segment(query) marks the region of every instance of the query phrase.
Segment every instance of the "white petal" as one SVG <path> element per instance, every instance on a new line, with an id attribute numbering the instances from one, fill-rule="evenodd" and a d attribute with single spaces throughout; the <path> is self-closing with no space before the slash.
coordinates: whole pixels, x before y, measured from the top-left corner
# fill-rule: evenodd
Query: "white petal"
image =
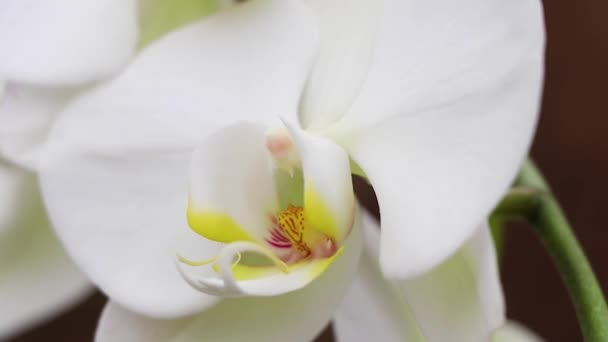
<path id="1" fill-rule="evenodd" d="M 410 305 L 422 332 L 430 341 L 487 341 L 494 329 L 502 325 L 505 317 L 504 301 L 498 273 L 497 261 L 492 238 L 488 227 L 484 225 L 478 231 L 458 252 L 443 263 L 429 272 L 413 279 L 397 282 L 405 301 Z"/>
<path id="2" fill-rule="evenodd" d="M 355 199 L 353 190 L 349 158 L 345 150 L 330 140 L 306 132 L 292 124 L 288 124 L 288 128 L 296 144 L 301 160 L 305 181 L 304 202 L 306 219 L 318 230 L 341 242 L 347 237 L 353 225 L 355 210 Z"/>
<path id="3" fill-rule="evenodd" d="M 307 129 L 324 127 L 346 114 L 358 94 L 369 69 L 373 53 L 373 41 L 378 22 L 381 7 L 376 1 L 356 0 L 324 0 L 314 1 L 313 6 L 320 19 L 321 37 L 321 46 L 306 88 L 302 100 L 300 113 L 303 127 Z"/>
<path id="4" fill-rule="evenodd" d="M 491 341 L 494 342 L 543 342 L 544 340 L 529 329 L 518 323 L 513 321 L 509 321 L 495 331 Z"/>
<path id="5" fill-rule="evenodd" d="M 539 1 L 468 0 L 464 2 L 442 1 L 415 2 L 411 1 L 386 1 L 373 64 L 366 83 L 351 111 L 334 127 L 328 130 L 350 151 L 352 157 L 366 173 L 378 196 L 382 218 L 382 239 L 381 262 L 386 275 L 401 277 L 419 274 L 437 265 L 454 252 L 472 233 L 473 227 L 486 216 L 509 186 L 529 146 L 537 117 L 542 71 L 543 40 L 542 13 Z"/>
<path id="6" fill-rule="evenodd" d="M 379 234 L 377 221 L 367 213 L 363 213 L 364 248 L 360 260 L 359 269 L 354 281 L 348 290 L 334 317 L 333 324 L 335 336 L 339 342 L 359 342 L 376 341 L 391 342 L 395 341 L 408 342 L 421 342 L 425 341 L 416 324 L 415 318 L 407 304 L 402 301 L 395 285 L 387 281 L 382 275 L 378 261 Z"/>
<path id="7" fill-rule="evenodd" d="M 382 12 L 374 44 L 373 61 L 359 95 L 345 119 L 356 124 L 368 124 L 381 122 L 395 116 L 411 115 L 441 106 L 448 106 L 467 97 L 476 97 L 479 102 L 485 97 L 479 92 L 504 93 L 523 87 L 534 95 L 530 101 L 519 103 L 525 111 L 525 116 L 533 116 L 539 92 L 544 48 L 544 32 L 541 2 L 536 0 L 503 1 L 499 0 L 467 0 L 458 4 L 448 0 L 439 0 L 420 3 L 416 1 L 385 0 L 378 4 Z"/>
<path id="8" fill-rule="evenodd" d="M 74 95 L 78 90 L 74 88 L 62 88 L 40 87 L 10 82 L 4 88 L 4 96 L 0 95 L 0 154 L 4 157 L 21 166 L 31 169 L 35 167 L 40 151 L 41 145 L 45 140 L 51 125 L 59 112 Z"/>
<path id="9" fill-rule="evenodd" d="M 368 224 L 366 232 L 366 252 L 369 258 L 362 257 L 364 270 L 356 281 L 338 312 L 335 326 L 340 341 L 347 341 L 352 336 L 373 336 L 377 339 L 385 341 L 487 341 L 494 329 L 504 323 L 504 305 L 497 271 L 496 260 L 489 231 L 484 227 L 454 256 L 428 273 L 407 281 L 383 281 L 377 262 L 377 251 L 373 257 L 377 246 L 379 232 L 376 225 Z"/>
<path id="10" fill-rule="evenodd" d="M 43 84 L 69 84 L 80 83 L 103 77 L 115 71 L 128 61 L 135 46 L 137 35 L 136 0 L 98 0 L 94 1 L 60 0 L 49 2 L 42 2 L 34 0 L 5 0 L 0 5 L 0 48 L 3 52 L 0 58 L 0 75 L 10 80 Z"/>
<path id="11" fill-rule="evenodd" d="M 67 256 L 49 226 L 38 192 L 34 176 L 0 163 L 0 196 L 2 203 L 0 226 L 0 272 L 1 276 L 0 289 L 0 341 L 8 338 L 69 308 L 92 291 L 92 287 Z M 10 207 L 10 214 L 4 211 Z"/>
<path id="12" fill-rule="evenodd" d="M 127 154 L 123 156 L 98 154 L 78 154 L 74 151 L 55 150 L 53 165 L 48 164 L 42 172 L 42 183 L 48 210 L 58 233 L 68 250 L 91 280 L 114 300 L 131 309 L 148 315 L 160 317 L 185 315 L 199 310 L 215 303 L 216 299 L 202 294 L 192 289 L 180 278 L 173 261 L 178 253 L 193 259 L 207 259 L 216 254 L 219 246 L 191 232 L 186 221 L 187 195 L 187 171 L 190 153 Z"/>
<path id="13" fill-rule="evenodd" d="M 176 252 L 193 259 L 212 257 L 219 247 L 191 232 L 186 223 L 188 168 L 191 153 L 204 136 L 219 126 L 241 118 L 273 115 L 295 109 L 315 41 L 315 33 L 310 33 L 310 17 L 297 1 L 278 1 L 248 2 L 169 35 L 149 47 L 119 78 L 83 97 L 63 113 L 51 134 L 41 177 L 43 192 L 51 218 L 67 249 L 90 278 L 111 298 L 131 310 L 157 317 L 172 317 L 193 313 L 214 303 L 215 299 L 193 290 L 179 275 L 173 262 Z"/>
<path id="14" fill-rule="evenodd" d="M 270 297 L 253 297 L 223 300 L 215 306 L 200 314 L 177 320 L 161 320 L 149 318 L 132 313 L 111 302 L 104 311 L 96 335 L 96 342 L 149 342 L 170 340 L 174 342 L 207 341 L 246 341 L 251 342 L 284 341 L 305 342 L 313 340 L 328 323 L 357 269 L 357 257 L 350 254 L 348 258 L 345 251 L 343 258 L 339 258 L 317 279 L 302 289 L 278 296 Z"/>
<path id="15" fill-rule="evenodd" d="M 266 133 L 268 128 L 262 125 L 250 123 L 239 123 L 210 134 L 193 154 L 190 169 L 190 202 L 188 210 L 190 226 L 202 235 L 215 241 L 230 242 L 249 238 L 264 245 L 272 225 L 271 218 L 277 211 L 277 195 L 273 175 L 273 164 L 266 145 Z M 229 225 L 216 221 L 219 214 L 225 219 L 235 220 L 236 225 Z M 233 232 L 226 231 L 228 227 L 235 228 Z M 211 222 L 205 218 L 211 218 Z"/>

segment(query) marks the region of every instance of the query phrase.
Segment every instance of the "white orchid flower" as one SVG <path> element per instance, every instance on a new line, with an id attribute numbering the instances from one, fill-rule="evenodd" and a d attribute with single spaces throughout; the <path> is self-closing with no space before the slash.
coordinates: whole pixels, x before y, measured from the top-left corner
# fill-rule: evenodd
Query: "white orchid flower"
<path id="1" fill-rule="evenodd" d="M 0 192 L 2 203 L 0 229 L 0 339 L 8 338 L 72 305 L 91 291 L 92 287 L 67 256 L 51 229 L 41 202 L 36 178 L 34 174 L 41 146 L 54 119 L 63 106 L 85 85 L 105 77 L 117 70 L 129 59 L 135 44 L 136 32 L 135 0 L 74 1 L 66 0 L 45 2 L 25 0 L 2 0 L 0 4 Z"/>
<path id="2" fill-rule="evenodd" d="M 56 228 L 69 251 L 89 276 L 112 300 L 103 314 L 97 341 L 178 340 L 310 340 L 325 326 L 357 270 L 362 234 L 350 176 L 351 172 L 364 173 L 377 192 L 383 221 L 379 253 L 383 274 L 404 286 L 398 286 L 428 341 L 473 341 L 486 339 L 503 320 L 502 299 L 493 260 L 484 254 L 492 246 L 486 232 L 478 239 L 475 230 L 508 187 L 526 153 L 536 121 L 542 72 L 543 35 L 541 7 L 537 1 L 469 0 L 455 4 L 449 1 L 330 1 L 308 5 L 297 1 L 253 0 L 171 34 L 147 47 L 120 77 L 78 99 L 63 112 L 51 134 L 41 178 L 44 197 Z M 444 278 L 457 283 L 463 301 L 455 301 Z M 430 308 L 428 298 L 446 298 Z"/>

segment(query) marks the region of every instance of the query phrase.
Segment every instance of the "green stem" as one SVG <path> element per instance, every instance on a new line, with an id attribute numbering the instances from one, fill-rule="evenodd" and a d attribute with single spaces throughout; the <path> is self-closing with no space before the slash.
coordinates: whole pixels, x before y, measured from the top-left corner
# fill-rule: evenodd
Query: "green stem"
<path id="1" fill-rule="evenodd" d="M 563 212 L 542 175 L 530 160 L 523 165 L 517 184 L 518 188 L 523 189 L 525 194 L 517 200 L 512 197 L 510 206 L 503 202 L 499 207 L 504 212 L 517 211 L 534 226 L 537 233 L 553 259 L 560 273 L 573 301 L 585 341 L 590 342 L 608 342 L 608 309 L 604 296 L 592 269 Z"/>

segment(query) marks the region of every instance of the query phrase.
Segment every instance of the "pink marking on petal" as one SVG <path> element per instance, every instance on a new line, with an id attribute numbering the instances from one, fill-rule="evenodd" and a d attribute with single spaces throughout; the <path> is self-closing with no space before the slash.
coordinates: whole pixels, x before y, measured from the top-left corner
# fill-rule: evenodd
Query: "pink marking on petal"
<path id="1" fill-rule="evenodd" d="M 290 248 L 292 247 L 292 243 L 285 237 L 283 233 L 279 228 L 275 226 L 270 232 L 270 237 L 265 239 L 265 241 L 271 245 L 271 246 L 282 249 Z"/>
<path id="2" fill-rule="evenodd" d="M 284 249 L 290 248 L 293 246 L 290 244 L 282 244 L 272 241 L 266 241 L 272 246 L 277 248 Z"/>
<path id="3" fill-rule="evenodd" d="M 271 234 L 273 240 L 277 240 L 286 242 L 290 242 L 289 239 L 288 239 L 283 235 L 282 234 L 275 231 L 274 230 Z"/>
<path id="4" fill-rule="evenodd" d="M 337 249 L 337 245 L 336 245 L 335 241 L 331 240 L 332 239 L 328 239 L 323 243 L 315 246 L 312 250 L 312 254 L 313 258 L 327 258 L 332 256 L 336 253 Z"/>
<path id="5" fill-rule="evenodd" d="M 282 257 L 281 258 L 282 261 L 288 264 L 292 264 L 297 262 L 303 259 L 303 255 L 295 250 L 292 250 L 290 253 Z"/>

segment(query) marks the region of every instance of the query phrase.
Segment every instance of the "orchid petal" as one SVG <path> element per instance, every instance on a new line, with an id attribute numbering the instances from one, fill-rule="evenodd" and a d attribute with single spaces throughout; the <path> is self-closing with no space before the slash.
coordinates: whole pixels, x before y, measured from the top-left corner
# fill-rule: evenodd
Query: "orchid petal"
<path id="1" fill-rule="evenodd" d="M 353 190 L 349 158 L 344 149 L 330 140 L 309 133 L 292 124 L 287 125 L 297 147 L 301 160 L 304 177 L 304 203 L 306 220 L 312 227 L 339 242 L 343 241 L 348 235 L 353 225 L 356 204 Z"/>
<path id="2" fill-rule="evenodd" d="M 364 270 L 346 297 L 345 302 L 338 311 L 336 325 L 338 336 L 349 336 L 353 335 L 352 329 L 359 331 L 370 329 L 370 335 L 382 340 L 397 336 L 396 340 L 417 341 L 487 341 L 495 328 L 502 326 L 504 319 L 504 305 L 498 276 L 495 253 L 489 230 L 484 225 L 464 247 L 448 260 L 429 272 L 413 279 L 402 281 L 389 281 L 383 286 L 378 263 L 378 253 L 379 229 L 368 218 L 366 226 L 366 253 L 377 258 L 364 264 L 361 267 L 372 267 L 376 271 Z M 392 317 L 389 321 L 381 323 L 378 329 L 366 321 L 375 322 L 374 318 L 368 318 L 369 312 L 382 317 Z M 396 322 L 406 322 L 400 325 Z"/>
<path id="3" fill-rule="evenodd" d="M 493 330 L 503 324 L 505 315 L 503 294 L 499 279 L 497 263 L 493 242 L 488 226 L 483 225 L 475 234 L 457 253 L 429 272 L 413 279 L 397 282 L 404 299 L 410 306 L 424 335 L 432 341 L 454 340 L 459 341 L 484 341 L 488 340 Z"/>
<path id="4" fill-rule="evenodd" d="M 396 341 L 409 342 L 426 342 L 415 322 L 415 318 L 408 305 L 404 303 L 396 286 L 385 279 L 381 272 L 378 260 L 379 234 L 377 221 L 366 212 L 362 211 L 362 228 L 364 235 L 364 247 L 360 258 L 359 269 L 352 284 L 346 292 L 344 299 L 337 309 L 333 322 L 334 332 L 338 342 Z"/>
<path id="5" fill-rule="evenodd" d="M 60 238 L 77 263 L 96 285 L 115 300 L 135 311 L 156 317 L 172 317 L 190 314 L 215 304 L 216 299 L 195 291 L 182 280 L 173 263 L 176 254 L 183 254 L 193 259 L 207 259 L 218 253 L 219 245 L 201 238 L 189 230 L 186 220 L 187 196 L 187 170 L 190 153 L 177 154 L 164 153 L 119 156 L 99 154 L 79 155 L 74 151 L 54 150 L 54 163 L 43 166 L 43 188 L 47 201 L 47 207 Z M 75 171 L 70 172 L 65 167 Z"/>
<path id="6" fill-rule="evenodd" d="M 544 48 L 544 32 L 541 1 L 520 0 L 507 2 L 499 0 L 470 0 L 457 4 L 447 0 L 420 3 L 415 1 L 385 0 L 377 4 L 381 9 L 381 15 L 376 33 L 373 49 L 373 62 L 367 72 L 367 76 L 354 103 L 343 119 L 362 127 L 384 122 L 390 118 L 414 115 L 441 106 L 448 106 L 471 97 L 483 98 L 478 91 L 501 92 L 506 93 L 522 87 L 534 94 L 529 102 L 520 104 L 525 111 L 524 117 L 535 117 L 541 79 Z"/>
<path id="7" fill-rule="evenodd" d="M 60 116 L 49 137 L 41 172 L 41 185 L 50 216 L 65 246 L 92 281 L 117 302 L 133 311 L 156 317 L 174 317 L 193 313 L 214 304 L 216 299 L 195 291 L 180 277 L 173 262 L 176 252 L 193 259 L 206 259 L 218 253 L 219 246 L 190 232 L 186 220 L 189 160 L 194 149 L 209 132 L 243 118 L 263 119 L 295 111 L 297 101 L 316 42 L 316 32 L 310 30 L 312 17 L 299 1 L 262 0 L 236 6 L 164 37 L 148 47 L 118 78 L 78 99 Z"/>
<path id="8" fill-rule="evenodd" d="M 501 327 L 497 329 L 492 337 L 491 342 L 543 342 L 544 340 L 529 329 L 518 323 L 513 321 L 509 321 Z"/>
<path id="9" fill-rule="evenodd" d="M 0 5 L 0 48 L 3 52 L 0 58 L 0 76 L 15 81 L 50 85 L 82 83 L 104 77 L 115 71 L 128 61 L 135 46 L 137 33 L 137 5 L 135 0 L 103 0 L 95 1 L 59 0 L 50 2 L 31 0 L 5 0 Z"/>
<path id="10" fill-rule="evenodd" d="M 36 181 L 34 176 L 0 162 L 0 195 L 2 206 L 0 210 L 0 272 L 1 276 L 0 287 L 0 340 L 5 340 L 67 309 L 92 292 L 92 287 L 64 252 L 48 223 L 37 189 Z"/>
<path id="11" fill-rule="evenodd" d="M 330 320 L 346 289 L 352 280 L 357 268 L 358 253 L 360 248 L 345 249 L 343 255 L 330 265 L 326 272 L 302 289 L 274 297 L 253 297 L 225 299 L 206 311 L 196 315 L 176 320 L 165 320 L 153 319 L 130 312 L 111 301 L 104 311 L 96 335 L 96 342 L 150 342 L 170 340 L 174 342 L 205 341 L 242 341 L 255 342 L 278 341 L 311 341 L 318 335 Z"/>
<path id="12" fill-rule="evenodd" d="M 4 93 L 0 98 L 0 154 L 5 158 L 23 167 L 33 169 L 36 165 L 41 146 L 44 141 L 52 123 L 58 113 L 78 90 L 74 88 L 52 88 L 32 86 L 11 82 L 5 85 Z"/>
<path id="13" fill-rule="evenodd" d="M 262 125 L 243 123 L 224 128 L 211 134 L 201 143 L 201 147 L 195 151 L 192 158 L 190 174 L 190 202 L 188 210 L 188 216 L 190 227 L 199 234 L 211 240 L 227 243 L 235 241 L 254 241 L 264 244 L 272 225 L 271 218 L 277 211 L 277 196 L 274 182 L 272 161 L 266 145 L 266 127 Z"/>
<path id="14" fill-rule="evenodd" d="M 507 189 L 528 149 L 537 119 L 542 73 L 544 41 L 541 2 L 527 0 L 505 1 L 469 0 L 465 2 L 441 1 L 418 2 L 397 0 L 385 2 L 382 23 L 376 43 L 374 62 L 359 96 L 349 112 L 326 132 L 344 146 L 367 176 L 377 193 L 382 219 L 382 238 L 381 263 L 386 276 L 403 278 L 423 273 L 436 266 L 457 250 L 472 235 L 475 225 L 487 215 Z"/>
<path id="15" fill-rule="evenodd" d="M 323 127 L 338 119 L 347 112 L 357 95 L 367 74 L 372 58 L 374 36 L 380 14 L 381 5 L 374 1 L 360 0 L 325 0 L 321 1 L 309 1 L 319 17 L 321 40 L 319 52 L 301 101 L 300 114 L 304 129 L 311 129 Z"/>

